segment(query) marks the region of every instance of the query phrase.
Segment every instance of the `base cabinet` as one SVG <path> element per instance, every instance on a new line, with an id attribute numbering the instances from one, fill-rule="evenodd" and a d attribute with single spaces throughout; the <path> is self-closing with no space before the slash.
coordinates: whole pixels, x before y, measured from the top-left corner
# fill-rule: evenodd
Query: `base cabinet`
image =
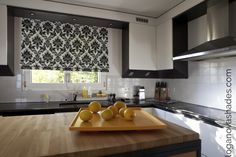
<path id="1" fill-rule="evenodd" d="M 199 133 L 201 141 L 201 149 L 202 147 L 201 156 L 204 157 L 222 157 L 226 155 L 226 144 L 227 146 L 226 139 L 226 128 L 222 128 L 216 127 L 212 125 L 207 124 L 198 120 L 196 120 L 184 117 L 184 115 L 180 114 L 172 113 L 158 109 L 153 108 L 153 115 L 158 116 L 168 121 L 176 124 L 183 127 L 193 130 L 198 133 Z M 232 138 L 232 143 L 235 147 L 236 143 L 236 137 L 235 139 L 236 134 L 236 130 L 232 130 L 232 134 L 231 132 Z M 232 151 L 232 155 L 236 157 L 236 151 L 234 148 Z"/>
<path id="2" fill-rule="evenodd" d="M 165 119 L 165 113 L 167 112 L 160 109 L 153 108 L 152 114 L 155 116 L 160 117 L 160 118 Z"/>
<path id="3" fill-rule="evenodd" d="M 169 157 L 197 157 L 197 155 L 196 151 L 192 151 L 193 152 L 182 153 L 177 155 L 173 155 Z"/>
<path id="4" fill-rule="evenodd" d="M 192 141 L 184 143 L 180 143 L 169 145 L 162 146 L 160 147 L 156 147 L 148 149 L 143 149 L 136 151 L 123 153 L 111 155 L 109 157 L 149 157 L 200 157 L 201 144 L 201 140 L 194 140 L 196 141 Z"/>

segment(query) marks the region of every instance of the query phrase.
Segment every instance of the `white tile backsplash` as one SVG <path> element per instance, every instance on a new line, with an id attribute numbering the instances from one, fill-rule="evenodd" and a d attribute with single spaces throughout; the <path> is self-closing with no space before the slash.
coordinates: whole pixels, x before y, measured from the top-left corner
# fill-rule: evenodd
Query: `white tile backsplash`
<path id="1" fill-rule="evenodd" d="M 234 80 L 236 77 L 236 57 L 226 58 L 216 59 L 201 61 L 189 62 L 189 79 L 167 79 L 162 81 L 167 81 L 170 89 L 170 94 L 172 98 L 178 100 L 205 106 L 210 107 L 221 109 L 225 110 L 225 99 L 226 91 L 225 93 L 226 87 L 226 69 L 232 69 L 232 80 L 233 97 L 232 110 L 236 112 L 236 83 Z"/>
<path id="2" fill-rule="evenodd" d="M 155 85 L 157 79 L 136 79 L 124 78 L 126 79 L 119 77 L 121 76 L 109 75 L 108 78 L 108 85 L 107 90 L 110 94 L 111 93 L 115 92 L 118 97 L 121 97 L 132 98 L 135 93 L 133 93 L 133 87 L 137 85 L 144 86 L 146 90 L 145 95 L 146 93 L 146 97 L 154 97 Z"/>

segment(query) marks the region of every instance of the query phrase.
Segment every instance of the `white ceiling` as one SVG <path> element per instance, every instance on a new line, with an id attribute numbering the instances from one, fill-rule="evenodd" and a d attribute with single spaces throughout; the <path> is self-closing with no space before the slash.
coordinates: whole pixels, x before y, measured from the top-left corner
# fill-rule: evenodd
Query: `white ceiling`
<path id="1" fill-rule="evenodd" d="M 164 13 L 173 7 L 184 1 L 185 0 L 49 0 L 47 1 L 51 1 L 63 3 L 75 5 L 79 5 L 83 6 L 99 8 L 104 9 L 111 10 L 128 13 L 146 16 L 151 17 L 157 17 Z"/>

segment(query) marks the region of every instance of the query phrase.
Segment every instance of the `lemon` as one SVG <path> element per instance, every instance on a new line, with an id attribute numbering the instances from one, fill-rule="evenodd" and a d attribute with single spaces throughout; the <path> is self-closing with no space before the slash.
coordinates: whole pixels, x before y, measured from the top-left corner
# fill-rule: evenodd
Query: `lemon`
<path id="1" fill-rule="evenodd" d="M 117 101 L 114 105 L 118 110 L 118 112 L 121 108 L 126 107 L 126 104 L 125 103 L 121 101 Z"/>
<path id="2" fill-rule="evenodd" d="M 118 113 L 118 109 L 114 106 L 109 106 L 108 109 L 110 109 L 113 113 L 113 117 L 115 117 Z"/>
<path id="3" fill-rule="evenodd" d="M 99 102 L 95 101 L 91 102 L 88 106 L 89 110 L 93 112 L 94 113 L 96 113 L 101 110 L 101 104 Z"/>
<path id="4" fill-rule="evenodd" d="M 112 119 L 113 118 L 113 114 L 112 110 L 108 109 L 105 109 L 105 110 L 101 112 L 101 117 L 105 120 L 107 121 Z"/>
<path id="5" fill-rule="evenodd" d="M 119 111 L 119 116 L 120 114 L 123 118 L 124 116 L 124 112 L 127 108 L 126 107 L 122 107 Z"/>
<path id="6" fill-rule="evenodd" d="M 133 109 L 126 109 L 124 112 L 124 118 L 127 120 L 133 120 L 135 116 L 135 113 Z"/>
<path id="7" fill-rule="evenodd" d="M 93 115 L 91 111 L 87 110 L 82 110 L 79 114 L 80 119 L 85 122 L 86 122 L 92 119 Z"/>

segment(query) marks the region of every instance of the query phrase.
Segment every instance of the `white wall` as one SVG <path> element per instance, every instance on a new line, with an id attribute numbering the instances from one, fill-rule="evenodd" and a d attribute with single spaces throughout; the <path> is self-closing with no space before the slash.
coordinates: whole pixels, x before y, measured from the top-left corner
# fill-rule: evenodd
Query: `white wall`
<path id="1" fill-rule="evenodd" d="M 226 108 L 225 97 L 226 99 L 226 69 L 232 69 L 232 80 L 233 97 L 232 110 L 236 112 L 236 84 L 235 80 L 236 76 L 236 57 L 232 58 L 229 58 L 209 60 L 196 62 L 189 62 L 189 79 L 177 79 L 169 80 L 164 80 L 168 82 L 171 93 L 171 97 L 176 100 L 183 101 L 196 104 L 225 110 Z"/>
<path id="2" fill-rule="evenodd" d="M 147 89 L 146 96 L 149 97 L 154 97 L 154 86 L 157 79 L 125 79 L 121 78 L 121 73 L 122 71 L 121 66 L 122 62 L 121 58 L 122 50 L 122 31 L 117 29 L 109 29 L 109 35 L 108 33 L 109 41 L 108 45 L 109 53 L 109 57 L 110 71 L 107 75 L 107 91 L 108 93 L 112 92 L 117 94 L 117 96 L 125 97 L 129 97 L 129 98 L 133 97 L 133 85 L 143 85 Z M 23 90 L 22 86 L 23 82 L 22 71 L 20 68 L 20 37 L 21 39 L 20 32 L 19 18 L 16 18 L 15 27 L 15 75 L 17 76 L 11 77 L 0 77 L 0 87 L 1 91 L 0 96 L 0 102 L 13 102 L 18 101 L 16 102 L 27 101 L 41 101 L 41 94 L 47 94 L 50 96 L 50 100 L 63 100 L 66 98 L 71 97 L 73 91 L 27 91 Z"/>

